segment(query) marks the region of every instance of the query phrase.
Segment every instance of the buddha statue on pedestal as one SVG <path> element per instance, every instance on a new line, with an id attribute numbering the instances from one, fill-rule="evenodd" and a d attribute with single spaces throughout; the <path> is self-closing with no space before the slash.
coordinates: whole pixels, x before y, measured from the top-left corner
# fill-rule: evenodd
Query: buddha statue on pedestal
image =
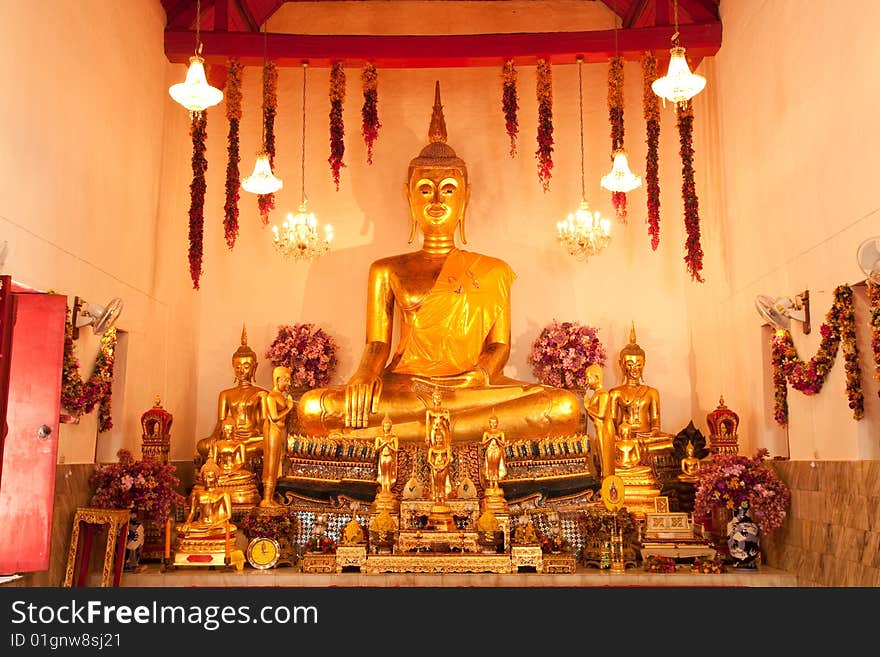
<path id="1" fill-rule="evenodd" d="M 431 435 L 426 454 L 426 459 L 430 474 L 430 488 L 432 504 L 429 514 L 429 526 L 435 529 L 443 531 L 450 531 L 454 529 L 454 521 L 451 508 L 446 502 L 453 489 L 452 474 L 452 465 L 453 457 L 449 425 L 444 418 L 437 419 L 432 428 Z"/>
<path id="2" fill-rule="evenodd" d="M 482 437 L 483 457 L 483 475 L 485 480 L 484 499 L 484 508 L 489 509 L 494 513 L 509 513 L 509 508 L 503 490 L 500 486 L 500 481 L 506 476 L 507 472 L 504 454 L 507 443 L 504 431 L 500 429 L 497 417 L 493 415 L 489 419 L 489 425 Z"/>
<path id="3" fill-rule="evenodd" d="M 193 565 L 208 565 L 211 560 L 201 561 L 196 555 L 211 555 L 221 563 L 225 556 L 231 556 L 235 542 L 236 527 L 231 521 L 233 509 L 229 493 L 218 487 L 218 480 L 221 474 L 221 468 L 210 456 L 200 470 L 200 478 L 203 483 L 195 486 L 191 493 L 190 509 L 186 521 L 177 528 L 178 542 L 175 554 L 175 565 L 188 564 L 191 560 Z"/>
<path id="4" fill-rule="evenodd" d="M 471 190 L 465 163 L 447 143 L 446 127 L 437 82 L 428 144 L 410 163 L 405 191 L 411 210 L 410 243 L 419 229 L 423 237 L 421 250 L 376 260 L 370 267 L 367 286 L 366 344 L 358 367 L 345 386 L 314 389 L 303 394 L 297 411 L 303 433 L 326 436 L 332 431 L 342 431 L 351 436 L 372 439 L 386 412 L 391 418 L 400 441 L 424 441 L 426 409 L 430 407 L 433 389 L 442 388 L 444 406 L 453 414 L 453 440 L 478 442 L 493 413 L 509 433 L 521 439 L 571 435 L 582 429 L 580 398 L 568 390 L 510 379 L 503 374 L 511 347 L 510 288 L 516 276 L 508 264 L 491 256 L 459 249 L 454 238 L 457 228 L 465 244 L 465 214 Z M 392 352 L 393 320 L 396 312 L 400 317 L 399 342 Z"/>
<path id="5" fill-rule="evenodd" d="M 268 391 L 254 384 L 253 380 L 257 369 L 257 354 L 248 346 L 246 328 L 242 327 L 241 344 L 232 356 L 232 366 L 235 378 L 235 385 L 231 388 L 221 391 L 218 397 L 217 424 L 213 432 L 207 437 L 198 441 L 197 452 L 203 460 L 207 457 L 212 442 L 221 435 L 221 425 L 229 413 L 235 422 L 235 437 L 244 443 L 248 457 L 262 453 L 263 445 L 263 423 L 264 413 L 263 400 Z"/>
<path id="6" fill-rule="evenodd" d="M 393 423 L 387 413 L 383 420 L 382 433 L 375 438 L 374 447 L 377 454 L 377 479 L 379 487 L 373 506 L 376 511 L 384 510 L 396 513 L 399 508 L 399 502 L 396 496 L 391 490 L 397 480 L 399 442 L 396 434 L 392 432 Z"/>
<path id="7" fill-rule="evenodd" d="M 660 430 L 660 395 L 657 389 L 643 383 L 642 376 L 645 363 L 645 351 L 637 344 L 634 324 L 631 329 L 629 343 L 620 350 L 619 363 L 624 379 L 623 383 L 609 390 L 609 412 L 614 428 L 615 450 L 615 475 L 619 475 L 625 484 L 625 505 L 635 513 L 653 510 L 653 499 L 659 495 L 660 489 L 653 471 L 651 453 L 662 451 L 671 451 L 673 447 L 673 436 Z"/>
<path id="8" fill-rule="evenodd" d="M 219 467 L 216 484 L 218 489 L 229 493 L 231 502 L 234 506 L 252 507 L 260 501 L 260 495 L 256 485 L 256 477 L 247 467 L 246 450 L 244 442 L 235 437 L 235 422 L 228 413 L 221 426 L 221 436 L 213 441 L 209 450 L 209 459 L 213 460 Z"/>
<path id="9" fill-rule="evenodd" d="M 694 455 L 695 449 L 692 441 L 688 441 L 686 448 L 686 456 L 681 461 L 681 474 L 678 475 L 678 480 L 688 483 L 695 483 L 699 481 L 698 472 L 702 462 Z"/>

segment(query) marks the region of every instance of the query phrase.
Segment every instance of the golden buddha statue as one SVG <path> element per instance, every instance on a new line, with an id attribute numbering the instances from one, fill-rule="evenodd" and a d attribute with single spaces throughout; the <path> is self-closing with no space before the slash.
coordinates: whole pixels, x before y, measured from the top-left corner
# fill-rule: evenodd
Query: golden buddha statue
<path id="1" fill-rule="evenodd" d="M 568 390 L 510 379 L 502 374 L 510 352 L 510 288 L 516 276 L 508 264 L 498 258 L 459 249 L 454 239 L 457 228 L 465 245 L 465 212 L 471 191 L 464 162 L 448 144 L 438 81 L 429 133 L 430 142 L 410 163 L 405 191 L 411 210 L 411 243 L 418 227 L 424 237 L 421 250 L 376 260 L 369 269 L 367 291 L 366 343 L 359 365 L 345 386 L 308 390 L 299 401 L 298 415 L 304 434 L 326 435 L 332 431 L 345 430 L 352 436 L 372 437 L 381 417 L 389 413 L 401 441 L 422 441 L 427 428 L 423 423 L 435 387 L 443 389 L 445 406 L 454 416 L 453 436 L 455 441 L 479 441 L 490 415 L 496 414 L 509 432 L 521 439 L 572 434 L 582 428 L 580 399 Z M 399 341 L 392 354 L 394 312 L 400 313 Z"/>
<path id="2" fill-rule="evenodd" d="M 377 454 L 377 479 L 379 487 L 374 504 L 374 510 L 398 511 L 399 505 L 397 498 L 392 492 L 391 488 L 397 482 L 397 477 L 399 442 L 396 434 L 392 432 L 392 420 L 387 414 L 383 420 L 382 433 L 375 438 L 374 449 Z"/>
<path id="3" fill-rule="evenodd" d="M 694 456 L 695 449 L 692 441 L 688 440 L 686 447 L 686 456 L 681 461 L 681 468 L 682 472 L 676 477 L 681 481 L 691 483 L 699 481 L 698 473 L 701 463 L 699 459 Z"/>
<path id="4" fill-rule="evenodd" d="M 455 528 L 452 510 L 447 501 L 453 489 L 451 470 L 453 458 L 451 437 L 449 425 L 444 418 L 437 419 L 432 428 L 430 441 L 427 448 L 426 459 L 430 472 L 430 488 L 432 503 L 428 520 L 430 527 L 443 531 L 450 531 Z"/>
<path id="5" fill-rule="evenodd" d="M 246 449 L 244 443 L 235 437 L 235 423 L 231 415 L 228 413 L 221 426 L 221 435 L 211 443 L 208 457 L 218 465 L 220 470 L 217 478 L 216 485 L 219 490 L 228 492 L 233 505 L 239 505 L 251 507 L 260 502 L 260 496 L 256 484 L 256 477 L 247 467 Z"/>
<path id="6" fill-rule="evenodd" d="M 651 453 L 673 449 L 673 436 L 662 431 L 660 425 L 660 398 L 658 390 L 641 382 L 645 361 L 645 351 L 637 344 L 634 324 L 631 329 L 629 343 L 620 350 L 619 363 L 624 379 L 623 383 L 609 390 L 609 412 L 614 429 L 615 443 L 615 474 L 621 477 L 625 485 L 624 497 L 626 505 L 632 512 L 639 513 L 653 509 L 653 499 L 659 495 L 659 486 L 652 467 Z"/>
<path id="7" fill-rule="evenodd" d="M 493 415 L 489 419 L 489 425 L 482 438 L 482 445 L 484 449 L 484 463 L 483 472 L 488 488 L 498 488 L 500 480 L 506 476 L 506 466 L 504 456 L 504 450 L 506 446 L 505 433 L 499 427 L 499 422 L 497 417 Z"/>
<path id="8" fill-rule="evenodd" d="M 264 449 L 262 478 L 263 488 L 263 497 L 259 507 L 264 508 L 282 506 L 274 498 L 275 487 L 281 468 L 282 460 L 287 444 L 287 417 L 296 406 L 289 392 L 291 381 L 291 373 L 289 367 L 278 366 L 273 369 L 273 389 L 264 397 Z"/>
<path id="9" fill-rule="evenodd" d="M 235 437 L 244 443 L 248 458 L 263 451 L 263 399 L 268 391 L 261 387 L 254 385 L 253 381 L 257 368 L 257 355 L 247 344 L 246 328 L 242 327 L 241 344 L 232 356 L 232 365 L 236 384 L 231 388 L 221 391 L 218 397 L 217 424 L 214 431 L 207 437 L 198 441 L 197 446 L 198 453 L 203 459 L 207 457 L 211 442 L 221 435 L 221 426 L 227 414 L 231 414 L 235 422 Z"/>
<path id="10" fill-rule="evenodd" d="M 592 395 L 589 400 L 585 400 L 585 409 L 588 416 L 593 423 L 599 448 L 601 471 L 603 478 L 615 473 L 615 430 L 611 415 L 609 402 L 610 394 L 603 386 L 603 374 L 602 367 L 597 364 L 590 364 L 585 371 L 585 377 L 588 389 L 593 391 Z"/>
<path id="11" fill-rule="evenodd" d="M 218 488 L 217 484 L 221 473 L 221 468 L 210 456 L 200 470 L 203 484 L 195 486 L 191 494 L 191 504 L 187 519 L 177 530 L 181 540 L 188 539 L 225 539 L 228 524 L 230 538 L 237 528 L 231 523 L 232 513 L 232 505 L 229 493 Z"/>

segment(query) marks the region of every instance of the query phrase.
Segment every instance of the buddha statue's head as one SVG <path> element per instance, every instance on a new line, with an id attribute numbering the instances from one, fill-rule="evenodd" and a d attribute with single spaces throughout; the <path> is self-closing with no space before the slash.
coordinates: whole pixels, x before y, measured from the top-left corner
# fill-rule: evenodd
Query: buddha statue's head
<path id="1" fill-rule="evenodd" d="M 241 337 L 241 344 L 232 356 L 232 364 L 235 375 L 236 382 L 241 383 L 249 383 L 253 381 L 257 367 L 257 355 L 251 347 L 247 343 L 247 338 L 246 327 L 243 326 Z"/>
<path id="2" fill-rule="evenodd" d="M 408 175 L 405 191 L 411 210 L 411 228 L 409 243 L 413 241 L 417 225 L 426 238 L 430 237 L 453 236 L 456 226 L 459 227 L 462 243 L 466 243 L 464 220 L 466 207 L 470 196 L 470 188 L 467 178 L 467 169 L 465 163 L 446 142 L 447 135 L 443 110 L 440 100 L 439 80 L 435 86 L 435 99 L 429 131 L 429 142 L 409 164 Z"/>
<path id="3" fill-rule="evenodd" d="M 382 425 L 384 433 L 389 434 L 391 431 L 392 425 L 392 421 L 390 416 L 387 412 L 383 419 Z"/>
<path id="4" fill-rule="evenodd" d="M 602 386 L 603 380 L 603 374 L 602 367 L 594 362 L 585 369 L 585 378 L 588 389 L 595 390 Z"/>
<path id="5" fill-rule="evenodd" d="M 227 413 L 221 425 L 221 434 L 223 438 L 229 440 L 233 439 L 235 431 L 235 421 L 233 418 L 231 413 Z"/>
<path id="6" fill-rule="evenodd" d="M 282 392 L 286 392 L 290 388 L 291 380 L 291 372 L 289 368 L 285 366 L 276 366 L 273 370 L 273 385 L 275 389 Z"/>
<path id="7" fill-rule="evenodd" d="M 499 425 L 499 421 L 497 416 L 493 413 L 494 414 L 490 416 L 488 420 L 489 428 L 493 430 L 497 429 Z"/>
<path id="8" fill-rule="evenodd" d="M 631 328 L 629 343 L 621 349 L 619 356 L 619 364 L 626 380 L 632 380 L 637 382 L 641 381 L 645 362 L 645 352 L 636 341 L 636 332 L 633 324 Z"/>
<path id="9" fill-rule="evenodd" d="M 212 457 L 209 457 L 200 469 L 201 476 L 206 488 L 213 488 L 222 472 L 220 467 Z"/>

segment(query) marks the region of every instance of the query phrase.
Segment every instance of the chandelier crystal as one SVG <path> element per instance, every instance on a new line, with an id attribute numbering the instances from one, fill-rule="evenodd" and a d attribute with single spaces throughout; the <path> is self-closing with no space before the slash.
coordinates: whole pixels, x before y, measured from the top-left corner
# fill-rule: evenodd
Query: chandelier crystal
<path id="1" fill-rule="evenodd" d="M 679 45 L 678 8 L 678 0 L 674 0 L 674 32 L 672 36 L 672 47 L 670 51 L 670 59 L 666 76 L 656 79 L 651 86 L 654 93 L 663 99 L 665 105 L 667 100 L 678 105 L 684 104 L 703 90 L 706 84 L 705 77 L 691 72 L 685 56 L 685 48 Z"/>
<path id="2" fill-rule="evenodd" d="M 302 118 L 301 202 L 296 215 L 290 212 L 280 226 L 272 225 L 273 244 L 278 253 L 287 259 L 311 261 L 328 252 L 333 238 L 333 230 L 331 224 L 324 224 L 324 238 L 319 236 L 318 223 L 314 213 L 309 211 L 305 188 L 306 110 L 306 75 L 308 63 L 303 61 Z"/>
<path id="3" fill-rule="evenodd" d="M 174 100 L 191 112 L 200 112 L 212 106 L 219 104 L 223 98 L 222 91 L 210 85 L 207 80 L 204 65 L 204 59 L 201 55 L 202 47 L 200 40 L 200 0 L 197 2 L 196 21 L 196 52 L 190 59 L 189 67 L 184 82 L 172 85 L 169 89 L 169 93 Z"/>
<path id="4" fill-rule="evenodd" d="M 586 260 L 591 256 L 598 254 L 607 246 L 610 240 L 611 221 L 607 219 L 602 219 L 598 211 L 590 211 L 585 191 L 584 154 L 583 110 L 583 95 L 582 72 L 583 57 L 577 57 L 579 80 L 579 100 L 581 179 L 581 201 L 575 213 L 569 214 L 566 220 L 557 222 L 557 234 L 558 240 L 568 253 L 580 260 Z"/>
<path id="5" fill-rule="evenodd" d="M 625 149 L 618 149 L 614 151 L 613 158 L 612 170 L 601 178 L 601 186 L 605 189 L 614 192 L 622 192 L 627 193 L 635 189 L 641 185 L 641 177 L 633 173 L 630 169 L 628 163 L 627 155 Z"/>
<path id="6" fill-rule="evenodd" d="M 315 215 L 308 210 L 307 201 L 303 200 L 296 215 L 288 213 L 280 228 L 276 225 L 272 225 L 273 241 L 276 251 L 287 259 L 311 261 L 328 252 L 333 238 L 333 229 L 329 224 L 325 224 L 323 238 L 318 235 L 317 221 Z"/>
<path id="7" fill-rule="evenodd" d="M 567 220 L 557 222 L 557 231 L 559 241 L 569 254 L 581 260 L 585 260 L 601 252 L 609 243 L 611 236 L 611 221 L 601 217 L 599 211 L 591 212 L 587 200 L 582 200 L 578 209 L 575 213 L 569 214 Z"/>
<path id="8" fill-rule="evenodd" d="M 259 153 L 252 174 L 241 182 L 241 187 L 246 191 L 260 195 L 273 193 L 279 190 L 283 187 L 283 181 L 275 176 L 272 171 L 268 153 L 264 151 Z"/>
<path id="9" fill-rule="evenodd" d="M 241 182 L 241 186 L 245 191 L 259 195 L 271 194 L 283 188 L 283 181 L 274 175 L 269 155 L 266 146 L 266 130 L 265 119 L 262 123 L 261 137 L 262 141 L 262 150 L 258 154 L 252 174 Z M 264 36 L 264 56 L 263 63 L 264 71 L 267 64 L 267 22 L 263 28 Z"/>

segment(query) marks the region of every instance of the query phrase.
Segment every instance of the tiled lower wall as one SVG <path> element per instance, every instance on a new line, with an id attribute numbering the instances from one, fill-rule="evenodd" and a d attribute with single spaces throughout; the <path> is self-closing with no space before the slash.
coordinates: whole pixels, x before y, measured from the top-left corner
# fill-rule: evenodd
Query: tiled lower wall
<path id="1" fill-rule="evenodd" d="M 43 587 L 57 587 L 63 583 L 67 563 L 73 519 L 77 508 L 89 505 L 90 491 L 88 480 L 95 466 L 91 464 L 78 464 L 74 465 L 59 465 L 56 470 L 55 494 L 49 570 L 25 574 L 22 578 L 9 582 L 3 586 Z M 174 462 L 182 486 L 191 481 L 193 466 L 191 462 Z M 93 546 L 91 572 L 100 572 L 103 552 Z"/>
<path id="2" fill-rule="evenodd" d="M 764 564 L 797 574 L 799 586 L 880 587 L 880 461 L 818 462 L 813 466 L 808 462 L 777 461 L 772 464 L 792 491 L 792 503 L 789 516 L 781 528 L 769 536 L 762 537 Z M 88 506 L 88 478 L 95 466 L 87 465 L 62 465 L 57 468 L 50 570 L 29 574 L 4 586 L 59 586 L 64 578 L 72 522 L 77 506 Z M 190 481 L 192 463 L 176 463 L 181 481 Z"/>
<path id="3" fill-rule="evenodd" d="M 791 490 L 792 500 L 790 514 L 781 528 L 768 537 L 762 537 L 764 564 L 797 574 L 799 587 L 880 587 L 880 461 L 845 461 L 841 462 L 775 461 L 773 466 Z"/>

